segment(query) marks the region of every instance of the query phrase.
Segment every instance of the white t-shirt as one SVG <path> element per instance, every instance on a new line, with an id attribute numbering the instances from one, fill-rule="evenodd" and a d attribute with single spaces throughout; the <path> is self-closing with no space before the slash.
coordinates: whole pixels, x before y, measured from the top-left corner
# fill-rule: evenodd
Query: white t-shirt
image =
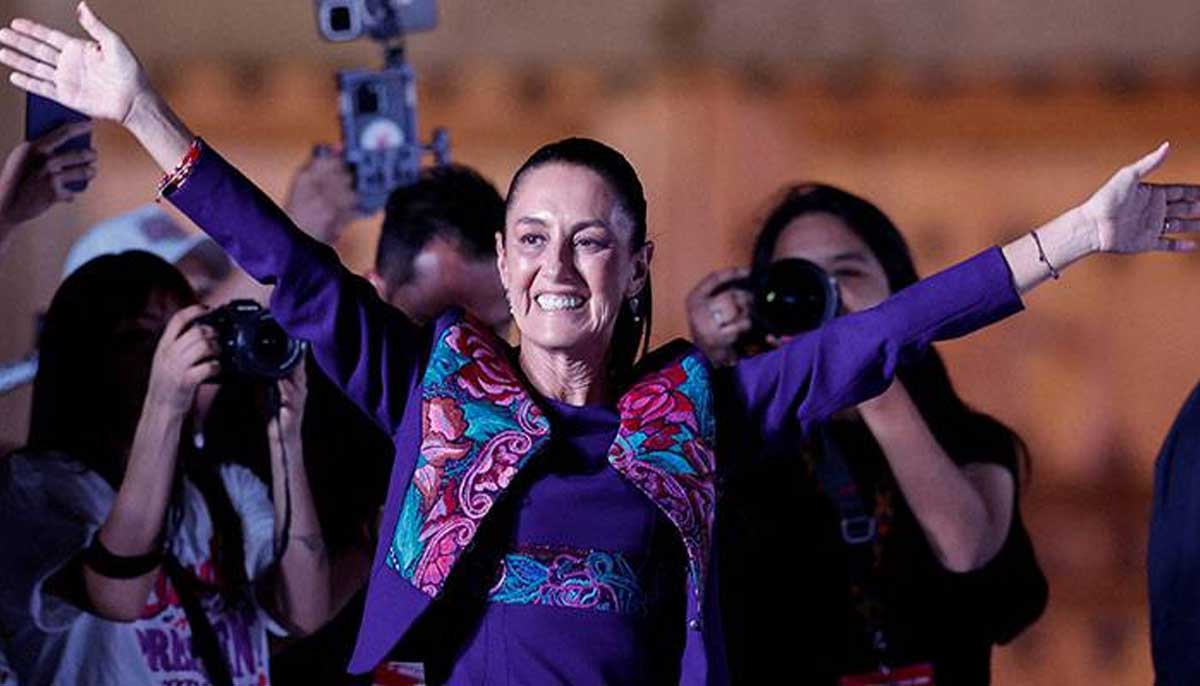
<path id="1" fill-rule="evenodd" d="M 210 683 L 199 661 L 191 655 L 191 628 L 171 583 L 161 572 L 140 619 L 130 623 L 112 622 L 90 614 L 43 590 L 43 583 L 87 547 L 109 513 L 115 493 L 100 476 L 65 456 L 48 454 L 34 455 L 17 453 L 0 464 L 0 585 L 0 633 L 5 639 L 8 660 L 22 686 L 202 686 Z M 241 602 L 229 604 L 215 593 L 201 595 L 201 601 L 222 645 L 235 686 L 266 686 L 269 682 L 267 632 L 284 633 L 258 605 L 250 588 Z M 265 485 L 245 467 L 222 465 L 220 476 L 243 525 L 246 571 L 250 580 L 258 580 L 273 561 L 273 508 Z M 213 580 L 213 567 L 209 552 L 213 526 L 200 492 L 186 481 L 182 521 L 169 544 L 178 561 L 203 580 Z"/>

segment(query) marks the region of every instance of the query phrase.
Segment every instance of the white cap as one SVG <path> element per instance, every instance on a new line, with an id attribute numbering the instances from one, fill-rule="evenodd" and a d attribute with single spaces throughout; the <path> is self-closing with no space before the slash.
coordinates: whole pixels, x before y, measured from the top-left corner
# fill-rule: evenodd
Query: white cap
<path id="1" fill-rule="evenodd" d="M 99 256 L 135 250 L 151 252 L 173 265 L 194 252 L 218 277 L 229 270 L 229 258 L 212 239 L 201 233 L 189 233 L 179 226 L 168 214 L 155 204 L 148 204 L 130 212 L 106 220 L 94 226 L 73 245 L 64 263 L 63 278 L 68 277 L 81 266 Z"/>
<path id="2" fill-rule="evenodd" d="M 190 233 L 181 228 L 169 215 L 155 204 L 149 204 L 129 212 L 109 219 L 93 227 L 72 246 L 65 261 L 63 275 L 64 280 L 85 263 L 97 257 L 134 250 L 140 250 L 153 253 L 173 265 L 187 256 L 195 253 L 217 277 L 223 276 L 231 266 L 227 255 L 212 239 L 202 233 Z M 38 360 L 36 354 L 9 364 L 0 364 L 0 396 L 31 382 L 37 373 Z"/>

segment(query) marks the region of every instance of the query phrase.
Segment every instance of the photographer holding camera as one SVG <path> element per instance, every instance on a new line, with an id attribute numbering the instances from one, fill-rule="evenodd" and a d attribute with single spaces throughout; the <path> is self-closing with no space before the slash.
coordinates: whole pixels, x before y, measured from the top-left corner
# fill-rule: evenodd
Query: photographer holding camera
<path id="1" fill-rule="evenodd" d="M 305 633 L 316 629 L 330 614 L 329 565 L 302 461 L 300 430 L 306 395 L 303 365 L 278 370 L 278 410 L 266 426 L 253 417 L 243 419 L 244 431 L 263 430 L 271 453 L 272 492 L 245 468 L 221 462 L 228 459 L 201 437 L 216 388 L 204 381 L 230 375 L 241 362 L 219 343 L 218 330 L 231 314 L 208 316 L 182 275 L 162 259 L 143 251 L 100 256 L 81 266 L 63 282 L 47 311 L 28 446 L 0 464 L 0 546 L 5 552 L 0 613 L 12 664 L 23 686 L 58 683 L 115 685 L 201 683 L 262 686 L 268 675 L 267 629 Z"/>
<path id="2" fill-rule="evenodd" d="M 798 684 L 831 684 L 857 676 L 869 685 L 882 668 L 917 679 L 929 673 L 939 686 L 988 684 L 990 645 L 1011 639 L 1042 613 L 1047 590 L 1017 513 L 1017 483 L 1025 450 L 1019 438 L 999 422 L 966 406 L 955 393 L 939 355 L 932 349 L 899 372 L 897 380 L 880 396 L 822 422 L 807 439 L 795 436 L 756 446 L 725 475 L 720 533 L 722 597 L 734 684 L 767 683 L 783 674 Z M 837 315 L 872 308 L 919 279 L 906 243 L 892 222 L 868 201 L 828 185 L 808 184 L 787 188 L 768 214 L 755 242 L 752 268 L 726 270 L 707 277 L 688 297 L 689 321 L 696 344 L 717 364 L 731 364 L 745 352 L 770 348 Z M 789 617 L 782 630 L 773 619 Z"/>

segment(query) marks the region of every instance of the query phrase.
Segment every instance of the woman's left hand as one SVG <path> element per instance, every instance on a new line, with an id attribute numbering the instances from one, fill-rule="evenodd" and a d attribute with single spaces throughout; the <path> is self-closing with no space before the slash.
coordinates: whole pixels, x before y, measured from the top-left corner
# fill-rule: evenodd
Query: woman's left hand
<path id="1" fill-rule="evenodd" d="M 1160 166 L 1167 156 L 1169 145 L 1165 143 L 1155 151 L 1120 170 L 1086 202 L 1077 209 L 1081 217 L 1094 228 L 1096 249 L 1102 252 L 1119 253 L 1137 253 L 1159 251 L 1179 252 L 1192 251 L 1198 247 L 1196 241 L 1174 238 L 1170 235 L 1200 232 L 1200 186 L 1180 184 L 1163 185 L 1146 183 L 1142 180 Z"/>
<path id="2" fill-rule="evenodd" d="M 280 409 L 277 417 L 271 418 L 268 428 L 272 442 L 277 442 L 281 437 L 291 445 L 300 439 L 302 423 L 307 396 L 306 365 L 302 360 L 289 376 L 278 381 L 278 388 L 280 399 Z"/>
<path id="3" fill-rule="evenodd" d="M 300 229 L 325 244 L 334 245 L 348 225 L 359 216 L 357 208 L 358 198 L 354 188 L 354 179 L 344 160 L 340 149 L 333 148 L 327 153 L 315 153 L 293 176 L 284 209 Z"/>

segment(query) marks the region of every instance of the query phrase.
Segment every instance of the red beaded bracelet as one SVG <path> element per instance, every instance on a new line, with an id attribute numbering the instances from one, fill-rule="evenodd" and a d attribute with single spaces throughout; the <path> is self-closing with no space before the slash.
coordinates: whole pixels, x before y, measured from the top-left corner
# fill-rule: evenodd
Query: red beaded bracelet
<path id="1" fill-rule="evenodd" d="M 177 190 L 183 186 L 190 176 L 200 156 L 203 146 L 201 139 L 197 137 L 193 139 L 184 157 L 172 172 L 166 173 L 158 185 L 156 201 L 161 200 L 164 196 Z"/>

